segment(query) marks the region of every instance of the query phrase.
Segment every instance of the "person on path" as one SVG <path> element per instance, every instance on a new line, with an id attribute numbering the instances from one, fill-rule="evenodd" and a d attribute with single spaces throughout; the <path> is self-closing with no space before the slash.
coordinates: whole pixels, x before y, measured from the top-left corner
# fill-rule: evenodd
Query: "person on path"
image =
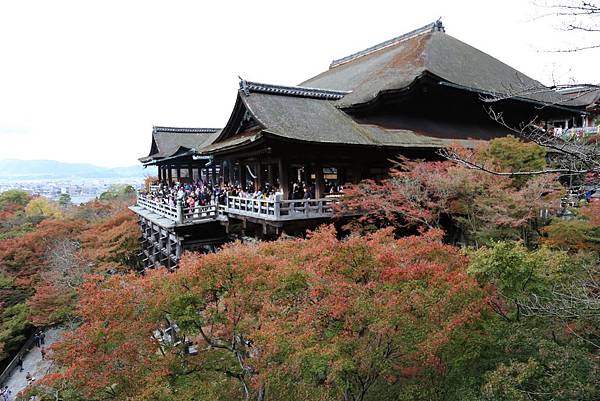
<path id="1" fill-rule="evenodd" d="M 24 370 L 23 367 L 23 355 L 19 355 L 19 356 L 18 360 L 17 365 L 19 368 L 19 372 L 22 372 Z"/>
<path id="2" fill-rule="evenodd" d="M 40 347 L 41 345 L 41 340 L 39 334 L 40 333 L 36 333 L 34 336 L 34 341 L 37 347 Z"/>
<path id="3" fill-rule="evenodd" d="M 42 346 L 40 350 L 41 354 L 42 360 L 45 360 L 46 354 L 46 349 Z"/>
<path id="4" fill-rule="evenodd" d="M 40 331 L 39 337 L 40 335 L 40 341 L 41 345 L 45 345 L 45 333 L 44 331 Z"/>
<path id="5" fill-rule="evenodd" d="M 8 387 L 9 386 L 5 386 L 5 387 L 2 394 L 3 400 L 4 401 L 10 401 L 12 392 Z"/>

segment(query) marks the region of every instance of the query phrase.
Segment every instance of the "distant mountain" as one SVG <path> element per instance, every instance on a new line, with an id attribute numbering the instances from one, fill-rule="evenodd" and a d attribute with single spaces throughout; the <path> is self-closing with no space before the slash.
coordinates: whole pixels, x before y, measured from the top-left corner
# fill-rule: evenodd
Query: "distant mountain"
<path id="1" fill-rule="evenodd" d="M 141 166 L 134 166 L 111 168 L 106 168 L 84 163 L 67 163 L 51 160 L 24 160 L 8 159 L 6 160 L 0 160 L 0 180 L 4 179 L 8 180 L 21 179 L 54 179 L 77 178 L 118 178 L 143 177 L 152 173 L 152 170 L 145 169 Z"/>

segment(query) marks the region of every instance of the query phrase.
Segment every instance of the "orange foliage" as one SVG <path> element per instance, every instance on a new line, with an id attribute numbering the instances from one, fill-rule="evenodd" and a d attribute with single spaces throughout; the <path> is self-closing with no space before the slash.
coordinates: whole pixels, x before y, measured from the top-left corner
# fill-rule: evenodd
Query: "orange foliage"
<path id="1" fill-rule="evenodd" d="M 467 258 L 457 249 L 440 242 L 441 232 L 434 230 L 419 236 L 395 239 L 389 229 L 365 237 L 354 237 L 339 241 L 332 226 L 313 232 L 307 240 L 291 240 L 251 245 L 231 244 L 216 254 L 184 256 L 179 271 L 171 274 L 158 270 L 139 276 L 90 277 L 80 291 L 81 300 L 77 309 L 83 324 L 55 347 L 55 359 L 67 368 L 52 380 L 67 379 L 86 395 L 92 396 L 111 384 L 119 399 L 142 399 L 152 392 L 149 388 L 173 373 L 176 366 L 188 366 L 192 371 L 221 372 L 225 388 L 238 388 L 241 395 L 245 383 L 250 392 L 256 394 L 269 385 L 270 378 L 283 373 L 300 380 L 307 375 L 322 376 L 327 385 L 356 391 L 357 379 L 367 381 L 382 377 L 394 381 L 428 368 L 445 369 L 438 354 L 453 333 L 478 316 L 487 297 L 466 272 Z M 195 356 L 184 356 L 177 346 L 166 346 L 164 356 L 150 334 L 168 318 L 176 322 L 188 339 L 194 339 L 201 351 Z"/>

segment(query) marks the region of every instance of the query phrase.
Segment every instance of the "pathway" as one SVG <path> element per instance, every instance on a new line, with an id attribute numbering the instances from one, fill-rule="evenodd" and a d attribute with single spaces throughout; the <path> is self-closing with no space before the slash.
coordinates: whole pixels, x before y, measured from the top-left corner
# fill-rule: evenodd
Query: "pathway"
<path id="1" fill-rule="evenodd" d="M 24 355 L 23 364 L 23 370 L 21 373 L 18 367 L 15 367 L 3 386 L 8 386 L 12 393 L 12 397 L 14 397 L 21 391 L 26 388 L 28 384 L 26 378 L 25 379 L 27 372 L 30 372 L 32 376 L 38 380 L 45 376 L 53 363 L 47 359 L 42 361 L 40 349 L 33 344 L 29 351 Z M 46 331 L 44 348 L 47 348 L 61 337 L 64 330 L 62 329 L 50 329 Z"/>

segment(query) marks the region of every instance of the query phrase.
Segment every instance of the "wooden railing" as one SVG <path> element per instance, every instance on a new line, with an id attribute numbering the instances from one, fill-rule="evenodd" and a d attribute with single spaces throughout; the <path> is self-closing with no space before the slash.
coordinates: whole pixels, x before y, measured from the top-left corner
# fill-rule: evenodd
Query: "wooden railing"
<path id="1" fill-rule="evenodd" d="M 138 195 L 137 200 L 137 205 L 164 217 L 177 221 L 178 221 L 178 216 L 177 207 L 165 204 L 159 203 L 154 201 Z"/>
<path id="2" fill-rule="evenodd" d="M 310 199 L 288 200 L 281 199 L 281 195 L 277 195 L 274 199 L 257 199 L 238 197 L 228 197 L 227 201 L 226 210 L 228 214 L 233 214 L 252 217 L 257 217 L 269 220 L 295 220 L 311 218 L 332 217 L 334 212 L 333 205 L 339 200 L 335 198 Z"/>
<path id="3" fill-rule="evenodd" d="M 318 199 L 283 200 L 279 194 L 273 199 L 259 199 L 239 197 L 228 197 L 226 205 L 218 204 L 212 204 L 204 206 L 187 207 L 179 202 L 175 207 L 163 204 L 138 196 L 137 205 L 180 224 L 214 220 L 220 216 L 237 215 L 277 221 L 282 220 L 296 220 L 332 217 L 334 213 L 333 205 L 339 201 L 339 197 L 330 197 Z"/>

